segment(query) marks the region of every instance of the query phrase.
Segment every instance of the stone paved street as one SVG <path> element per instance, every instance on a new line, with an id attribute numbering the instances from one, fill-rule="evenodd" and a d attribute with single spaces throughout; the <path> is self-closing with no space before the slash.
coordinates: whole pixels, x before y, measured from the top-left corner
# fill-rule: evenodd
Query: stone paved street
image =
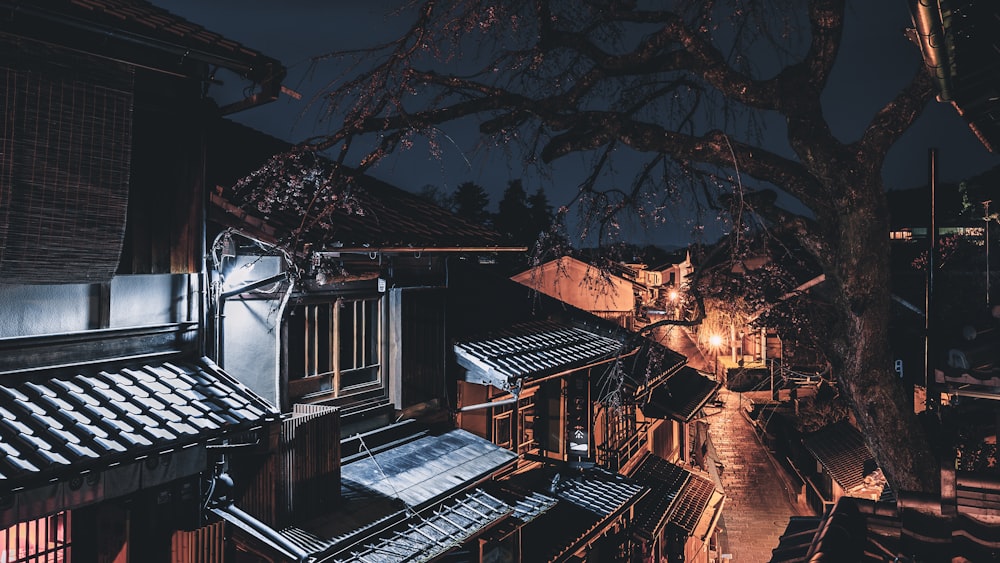
<path id="1" fill-rule="evenodd" d="M 742 563 L 767 563 L 791 516 L 811 514 L 807 508 L 793 504 L 782 472 L 758 439 L 746 417 L 742 413 L 741 395 L 722 388 L 718 397 L 722 403 L 722 407 L 706 406 L 705 411 L 711 443 L 709 454 L 717 459 L 719 470 L 718 476 L 727 498 L 723 512 L 720 554 L 732 556 L 727 560 Z M 711 372 L 711 365 L 684 330 L 673 328 L 660 334 L 662 342 L 670 348 L 687 356 L 689 365 L 701 370 Z"/>
<path id="2" fill-rule="evenodd" d="M 779 537 L 786 527 L 791 516 L 808 514 L 807 510 L 792 504 L 786 483 L 780 471 L 756 437 L 749 423 L 741 413 L 740 394 L 723 389 L 718 395 L 725 405 L 720 408 L 707 407 L 706 412 L 709 416 L 709 434 L 721 468 L 720 478 L 727 498 L 723 513 L 724 532 L 721 536 L 721 554 L 731 554 L 734 562 L 760 563 L 769 561 L 772 549 L 777 546 Z"/>

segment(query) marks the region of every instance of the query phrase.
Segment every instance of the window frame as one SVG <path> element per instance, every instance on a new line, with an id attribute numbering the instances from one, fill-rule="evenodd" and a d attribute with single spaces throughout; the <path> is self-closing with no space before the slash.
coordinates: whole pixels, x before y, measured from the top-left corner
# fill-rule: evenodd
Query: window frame
<path id="1" fill-rule="evenodd" d="M 292 310 L 291 316 L 299 315 L 300 320 L 286 320 L 286 373 L 291 387 L 299 387 L 306 392 L 293 398 L 304 398 L 324 396 L 344 397 L 386 387 L 385 341 L 386 301 L 382 294 L 365 294 L 353 296 L 342 296 L 332 300 L 309 300 L 298 303 Z M 361 381 L 344 381 L 352 375 L 362 373 L 367 370 L 373 374 Z M 352 359 L 348 365 L 343 345 L 350 346 Z M 351 307 L 350 319 L 345 318 L 344 307 Z M 354 327 L 346 326 L 348 319 Z M 363 334 L 359 340 L 359 331 Z"/>

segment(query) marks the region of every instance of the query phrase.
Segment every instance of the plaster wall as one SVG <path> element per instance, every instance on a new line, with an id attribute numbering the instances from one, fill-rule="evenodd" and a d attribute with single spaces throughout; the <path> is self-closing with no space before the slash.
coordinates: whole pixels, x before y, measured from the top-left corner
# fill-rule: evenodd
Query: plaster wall
<path id="1" fill-rule="evenodd" d="M 596 313 L 632 312 L 635 306 L 635 301 L 632 283 L 619 277 L 603 273 L 599 269 L 567 256 L 511 277 L 513 281 L 520 283 L 554 298 L 584 310 Z"/>
<path id="2" fill-rule="evenodd" d="M 175 275 L 141 275 L 119 276 L 112 280 L 111 289 L 111 305 L 110 328 L 142 326 L 188 321 L 197 322 L 198 316 L 197 276 L 176 273 Z"/>
<path id="3" fill-rule="evenodd" d="M 0 338 L 31 336 L 86 331 L 100 328 L 101 296 L 100 286 L 96 284 L 24 285 L 0 285 Z M 152 275 L 118 276 L 110 283 L 110 317 L 109 328 L 144 326 L 186 321 L 197 321 L 197 309 L 196 276 L 179 275 Z"/>
<path id="4" fill-rule="evenodd" d="M 0 337 L 10 337 L 29 336 L 80 331 L 92 328 L 91 319 L 99 304 L 97 294 L 92 285 L 80 284 L 54 285 L 0 285 Z"/>
<path id="5" fill-rule="evenodd" d="M 279 331 L 277 321 L 277 312 L 278 300 L 230 300 L 225 304 L 224 315 L 223 351 L 220 366 L 274 406 L 280 406 L 280 387 L 278 363 L 279 355 Z"/>

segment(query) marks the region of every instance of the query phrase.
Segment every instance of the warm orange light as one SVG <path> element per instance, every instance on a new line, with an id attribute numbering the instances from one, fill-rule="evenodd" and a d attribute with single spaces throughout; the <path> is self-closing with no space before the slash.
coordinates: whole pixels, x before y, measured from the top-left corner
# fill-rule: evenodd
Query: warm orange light
<path id="1" fill-rule="evenodd" d="M 709 337 L 709 342 L 711 346 L 716 348 L 722 345 L 722 336 L 714 334 Z"/>
<path id="2" fill-rule="evenodd" d="M 672 302 L 677 300 L 679 296 L 677 291 L 672 289 L 669 293 L 669 298 Z"/>

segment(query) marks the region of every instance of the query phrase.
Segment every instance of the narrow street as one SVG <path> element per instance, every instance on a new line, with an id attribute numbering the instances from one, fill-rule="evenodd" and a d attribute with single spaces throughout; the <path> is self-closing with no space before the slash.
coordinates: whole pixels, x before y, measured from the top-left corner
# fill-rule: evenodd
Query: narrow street
<path id="1" fill-rule="evenodd" d="M 770 560 L 771 552 L 792 516 L 810 514 L 806 508 L 796 506 L 792 503 L 782 471 L 759 441 L 748 421 L 742 413 L 741 394 L 723 388 L 718 392 L 722 407 L 706 406 L 705 412 L 709 426 L 710 445 L 709 456 L 716 459 L 721 486 L 727 498 L 720 525 L 722 529 L 720 554 L 732 556 L 727 561 L 754 563 L 763 563 Z M 705 358 L 684 329 L 674 328 L 659 333 L 665 345 L 688 357 L 688 365 L 700 370 L 711 372 L 711 360 Z"/>

